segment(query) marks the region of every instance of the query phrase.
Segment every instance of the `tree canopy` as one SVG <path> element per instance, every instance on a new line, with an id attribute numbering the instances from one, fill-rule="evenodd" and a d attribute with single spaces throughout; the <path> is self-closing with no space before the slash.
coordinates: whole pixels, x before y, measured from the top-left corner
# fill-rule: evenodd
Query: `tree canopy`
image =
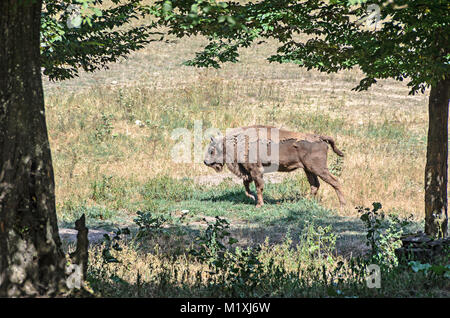
<path id="1" fill-rule="evenodd" d="M 148 12 L 142 4 L 142 0 L 110 0 L 107 5 L 105 0 L 45 0 L 41 17 L 41 64 L 44 69 L 44 74 L 52 80 L 63 80 L 77 76 L 80 69 L 90 72 L 103 68 L 107 68 L 109 63 L 114 62 L 132 52 L 142 48 L 148 43 L 157 39 L 156 36 L 162 34 L 154 30 L 155 24 L 146 18 Z"/>
<path id="2" fill-rule="evenodd" d="M 257 2 L 217 2 L 213 0 L 173 0 L 169 1 L 158 1 L 152 9 L 160 24 L 170 28 L 170 33 L 180 37 L 199 34 L 206 36 L 209 40 L 208 45 L 186 64 L 204 67 L 220 67 L 221 62 L 237 62 L 239 54 L 238 49 L 256 43 L 263 38 L 274 38 L 280 42 L 277 53 L 268 57 L 269 61 L 284 63 L 295 63 L 309 69 L 314 68 L 324 72 L 333 72 L 358 66 L 365 75 L 356 88 L 363 91 L 375 83 L 377 79 L 392 78 L 401 81 L 409 79 L 410 93 L 423 92 L 426 88 L 440 80 L 450 76 L 450 2 L 446 0 L 429 1 L 419 0 L 371 1 L 370 6 L 377 8 L 378 16 L 372 16 L 366 1 L 338 0 L 325 1 L 317 0 L 296 1 L 290 0 L 265 0 Z M 367 27 L 366 19 L 374 19 L 378 22 L 372 27 Z M 309 35 L 300 40 L 299 34 Z"/>

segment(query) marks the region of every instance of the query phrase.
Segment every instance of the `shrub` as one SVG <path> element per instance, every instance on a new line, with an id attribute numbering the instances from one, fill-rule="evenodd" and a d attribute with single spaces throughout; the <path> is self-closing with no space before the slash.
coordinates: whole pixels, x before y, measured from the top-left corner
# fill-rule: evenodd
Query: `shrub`
<path id="1" fill-rule="evenodd" d="M 137 211 L 137 218 L 134 219 L 134 221 L 138 227 L 138 231 L 136 235 L 138 239 L 139 238 L 157 233 L 165 232 L 163 226 L 167 222 L 167 218 L 162 215 L 156 215 L 150 211 L 141 212 L 143 211 Z"/>
<path id="2" fill-rule="evenodd" d="M 382 204 L 374 201 L 372 210 L 369 208 L 357 207 L 358 212 L 362 214 L 360 218 L 363 221 L 367 231 L 366 238 L 366 244 L 370 249 L 370 261 L 386 267 L 398 266 L 398 259 L 395 253 L 395 249 L 400 248 L 402 243 L 400 239 L 403 234 L 405 234 L 406 228 L 411 222 L 410 218 L 401 219 L 394 214 L 389 214 L 387 215 L 381 210 Z"/>

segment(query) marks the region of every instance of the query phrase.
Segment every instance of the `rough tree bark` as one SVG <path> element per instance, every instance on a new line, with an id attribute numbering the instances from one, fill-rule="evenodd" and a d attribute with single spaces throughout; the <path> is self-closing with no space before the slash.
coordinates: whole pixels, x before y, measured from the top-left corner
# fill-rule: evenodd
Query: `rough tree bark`
<path id="1" fill-rule="evenodd" d="M 65 282 L 64 265 L 65 261 L 58 232 L 54 196 L 54 177 L 46 125 L 40 62 L 40 24 L 42 0 L 1 0 L 0 5 L 0 297 L 44 295 L 51 295 L 58 292 Z"/>
<path id="2" fill-rule="evenodd" d="M 449 109 L 450 87 L 450 80 L 448 79 L 439 82 L 431 88 L 429 100 L 429 125 L 428 134 L 427 155 L 425 171 L 425 233 L 431 236 L 439 238 L 447 236 L 448 218 L 447 210 L 448 152 L 448 121 Z"/>

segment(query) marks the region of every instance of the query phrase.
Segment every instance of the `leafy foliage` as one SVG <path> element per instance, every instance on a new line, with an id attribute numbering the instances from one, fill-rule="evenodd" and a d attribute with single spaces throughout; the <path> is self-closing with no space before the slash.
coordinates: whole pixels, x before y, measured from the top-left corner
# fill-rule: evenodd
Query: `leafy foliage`
<path id="1" fill-rule="evenodd" d="M 90 72 L 103 68 L 107 68 L 107 63 L 116 62 L 120 57 L 125 57 L 133 51 L 143 48 L 145 44 L 156 40 L 153 36 L 161 34 L 153 31 L 155 24 L 151 22 L 135 26 L 137 19 L 147 17 L 141 0 L 112 0 L 107 8 L 104 0 L 72 0 L 68 1 L 56 0 L 45 0 L 41 18 L 41 62 L 45 74 L 52 80 L 62 80 L 72 78 L 78 75 L 79 69 Z"/>
<path id="2" fill-rule="evenodd" d="M 309 224 L 306 228 L 303 233 L 301 238 L 303 243 L 300 246 L 302 249 L 303 254 L 308 255 L 309 259 L 314 259 L 317 261 L 324 261 L 329 263 L 333 263 L 332 255 L 335 250 L 337 235 L 332 232 L 332 228 L 330 225 L 325 227 L 320 226 L 316 226 L 313 224 Z"/>
<path id="3" fill-rule="evenodd" d="M 206 263 L 214 268 L 222 268 L 226 265 L 224 256 L 227 249 L 223 242 L 224 238 L 228 238 L 228 246 L 237 243 L 236 239 L 230 237 L 229 224 L 227 220 L 216 216 L 214 223 L 210 223 L 204 233 L 196 237 L 194 243 L 195 241 L 196 248 L 191 249 L 190 253 L 201 261 Z"/>
<path id="4" fill-rule="evenodd" d="M 130 230 L 128 228 L 124 228 L 122 229 L 118 229 L 114 231 L 114 235 L 112 239 L 108 234 L 104 234 L 104 241 L 102 251 L 102 255 L 103 261 L 105 264 L 110 263 L 118 263 L 121 261 L 111 254 L 111 251 L 114 250 L 119 252 L 123 250 L 123 249 L 120 244 L 119 241 L 123 239 L 123 236 L 126 236 L 131 234 Z"/>
<path id="5" fill-rule="evenodd" d="M 101 114 L 101 118 L 97 124 L 94 135 L 95 140 L 99 141 L 103 141 L 109 136 L 111 136 L 111 133 L 114 127 L 113 126 L 111 122 L 114 116 L 110 115 Z"/>
<path id="6" fill-rule="evenodd" d="M 437 264 L 434 265 L 426 263 L 424 264 L 418 261 L 410 261 L 408 264 L 410 265 L 412 270 L 416 273 L 421 271 L 427 274 L 431 273 L 439 277 L 439 276 L 443 276 L 445 278 L 450 279 L 450 266 L 449 264 L 445 265 Z"/>
<path id="7" fill-rule="evenodd" d="M 143 237 L 147 235 L 164 232 L 162 226 L 167 222 L 167 218 L 162 215 L 156 215 L 149 211 L 137 211 L 137 218 L 134 219 L 135 224 L 139 227 L 137 234 L 137 238 Z"/>
<path id="8" fill-rule="evenodd" d="M 382 204 L 374 201 L 372 210 L 369 208 L 357 207 L 358 211 L 361 215 L 360 219 L 364 222 L 367 231 L 366 238 L 366 243 L 370 248 L 370 261 L 389 267 L 393 265 L 398 266 L 398 260 L 395 254 L 395 249 L 400 248 L 401 244 L 400 238 L 405 232 L 407 226 L 411 223 L 410 219 L 401 219 L 397 216 L 393 214 L 386 216 L 382 210 Z"/>

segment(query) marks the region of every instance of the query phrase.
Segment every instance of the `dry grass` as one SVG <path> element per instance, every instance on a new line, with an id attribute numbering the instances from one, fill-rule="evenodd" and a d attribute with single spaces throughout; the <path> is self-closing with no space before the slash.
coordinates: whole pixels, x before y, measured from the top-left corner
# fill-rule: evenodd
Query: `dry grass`
<path id="1" fill-rule="evenodd" d="M 224 65 L 220 70 L 198 69 L 182 66 L 181 62 L 192 56 L 204 41 L 199 38 L 190 38 L 182 41 L 175 40 L 171 43 L 155 43 L 125 61 L 111 66 L 111 70 L 88 74 L 82 74 L 80 78 L 60 83 L 45 83 L 47 116 L 56 174 L 58 206 L 70 198 L 88 198 L 89 185 L 104 174 L 141 182 L 160 174 L 166 174 L 177 177 L 190 177 L 213 173 L 201 164 L 176 164 L 170 160 L 170 150 L 175 142 L 170 139 L 171 130 L 180 127 L 192 128 L 194 120 L 203 120 L 204 128 L 211 127 L 224 128 L 257 123 L 271 124 L 296 130 L 331 134 L 336 138 L 338 147 L 344 149 L 346 155 L 341 176 L 349 204 L 340 214 L 355 215 L 354 207 L 358 205 L 368 206 L 374 201 L 380 201 L 388 209 L 394 209 L 405 215 L 412 213 L 418 220 L 423 217 L 423 188 L 427 115 L 427 95 L 409 96 L 407 87 L 402 83 L 384 80 L 367 92 L 358 93 L 351 90 L 362 76 L 358 70 L 327 74 L 305 70 L 294 65 L 270 64 L 263 59 L 276 49 L 276 43 L 268 43 L 242 51 L 241 63 Z M 320 190 L 323 205 L 331 209 L 338 204 L 334 191 L 325 183 Z M 109 116 L 112 130 L 104 141 L 96 142 L 92 137 L 98 129 L 103 129 L 102 115 Z M 136 126 L 135 119 L 147 124 L 143 127 Z M 330 161 L 336 159 L 330 153 Z"/>

